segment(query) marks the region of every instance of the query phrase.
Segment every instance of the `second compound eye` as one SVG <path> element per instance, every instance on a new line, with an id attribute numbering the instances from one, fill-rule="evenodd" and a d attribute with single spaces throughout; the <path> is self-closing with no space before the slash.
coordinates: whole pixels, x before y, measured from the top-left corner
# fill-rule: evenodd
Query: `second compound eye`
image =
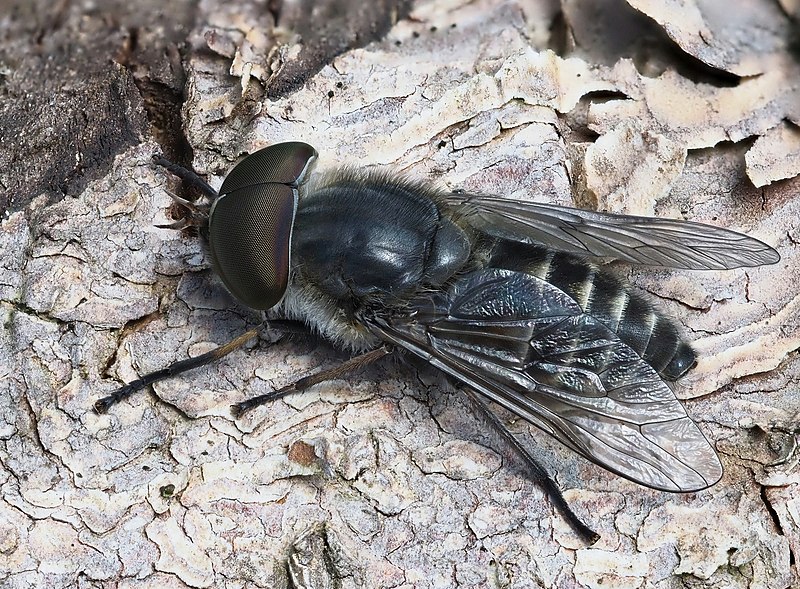
<path id="1" fill-rule="evenodd" d="M 297 208 L 298 190 L 280 183 L 263 183 L 253 186 L 248 186 L 221 196 L 214 203 L 209 218 L 208 237 L 213 266 L 230 292 L 250 308 L 264 310 L 275 306 L 283 297 L 287 288 L 290 270 L 290 249 L 292 229 Z"/>
<path id="2" fill-rule="evenodd" d="M 245 187 L 268 183 L 277 183 L 292 186 L 299 186 L 305 182 L 318 156 L 316 150 L 311 146 L 302 142 L 286 142 L 273 145 L 260 150 L 246 157 L 233 168 L 226 177 L 219 191 L 221 195 L 231 193 Z"/>

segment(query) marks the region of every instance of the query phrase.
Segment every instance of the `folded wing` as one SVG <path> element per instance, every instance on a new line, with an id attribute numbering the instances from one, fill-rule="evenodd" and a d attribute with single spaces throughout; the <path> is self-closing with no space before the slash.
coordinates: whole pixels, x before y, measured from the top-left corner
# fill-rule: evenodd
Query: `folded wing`
<path id="1" fill-rule="evenodd" d="M 445 198 L 445 202 L 462 214 L 468 223 L 490 235 L 524 243 L 537 243 L 570 253 L 618 259 L 631 263 L 684 269 L 717 270 L 777 263 L 781 258 L 776 250 L 758 240 L 731 230 L 694 222 L 668 219 L 609 214 L 552 205 L 484 196 L 454 194 Z"/>
<path id="2" fill-rule="evenodd" d="M 572 299 L 545 281 L 525 273 L 498 269 L 483 269 L 461 277 L 448 292 L 427 294 L 411 302 L 410 313 L 370 320 L 371 326 L 385 339 L 421 357 L 560 440 L 565 445 L 603 467 L 643 485 L 667 491 L 684 492 L 699 490 L 714 484 L 723 475 L 718 456 L 672 392 L 649 365 L 599 321 L 584 313 Z"/>

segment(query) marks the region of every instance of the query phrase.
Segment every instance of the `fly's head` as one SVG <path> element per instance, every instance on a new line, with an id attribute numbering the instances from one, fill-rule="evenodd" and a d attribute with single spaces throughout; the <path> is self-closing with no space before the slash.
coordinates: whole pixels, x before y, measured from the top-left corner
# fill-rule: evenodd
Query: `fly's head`
<path id="1" fill-rule="evenodd" d="M 290 273 L 290 253 L 292 232 L 300 193 L 317 158 L 317 152 L 310 145 L 299 142 L 285 142 L 267 147 L 246 157 L 228 174 L 209 210 L 206 232 L 213 267 L 231 293 L 249 307 L 260 310 L 269 309 L 280 302 L 287 290 Z"/>

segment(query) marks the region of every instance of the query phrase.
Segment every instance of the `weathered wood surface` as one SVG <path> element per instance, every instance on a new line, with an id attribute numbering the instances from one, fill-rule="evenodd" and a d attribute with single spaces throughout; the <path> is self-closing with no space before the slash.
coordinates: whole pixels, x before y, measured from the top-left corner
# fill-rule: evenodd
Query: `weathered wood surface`
<path id="1" fill-rule="evenodd" d="M 800 236 L 800 103 L 796 4 L 762 0 L 723 10 L 714 3 L 539 1 L 417 1 L 404 19 L 404 4 L 393 4 L 397 22 L 377 41 L 355 48 L 387 22 L 368 13 L 336 39 L 319 42 L 305 19 L 320 18 L 301 2 L 270 11 L 265 2 L 206 0 L 196 3 L 113 3 L 4 6 L 0 23 L 0 180 L 3 188 L 0 275 L 0 587 L 291 587 L 286 563 L 322 559 L 301 587 L 797 587 L 800 549 L 800 472 L 795 451 L 800 410 L 800 270 L 797 247 Z M 321 153 L 320 168 L 345 164 L 388 166 L 442 186 L 645 215 L 655 214 L 715 223 L 747 232 L 777 247 L 784 260 L 771 268 L 701 273 L 617 267 L 687 328 L 702 355 L 699 366 L 675 388 L 722 457 L 726 473 L 719 485 L 697 494 L 669 495 L 635 486 L 578 458 L 518 420 L 511 428 L 557 477 L 572 505 L 603 537 L 586 547 L 473 413 L 468 402 L 432 371 L 387 362 L 260 409 L 238 423 L 229 414 L 230 403 L 281 386 L 306 370 L 339 362 L 345 355 L 313 340 L 254 344 L 219 363 L 154 387 L 100 417 L 91 411 L 93 400 L 145 372 L 224 342 L 258 321 L 258 316 L 235 303 L 211 274 L 201 244 L 193 236 L 154 227 L 171 221 L 169 190 L 178 186 L 149 160 L 157 152 L 193 165 L 216 185 L 239 157 L 269 143 L 290 139 L 308 141 Z"/>

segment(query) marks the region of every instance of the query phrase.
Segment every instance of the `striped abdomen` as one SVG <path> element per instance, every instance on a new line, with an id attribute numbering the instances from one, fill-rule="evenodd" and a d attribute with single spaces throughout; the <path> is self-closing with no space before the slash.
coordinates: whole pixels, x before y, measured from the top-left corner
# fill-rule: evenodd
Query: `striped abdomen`
<path id="1" fill-rule="evenodd" d="M 676 326 L 668 319 L 659 314 L 642 296 L 637 294 L 616 277 L 596 266 L 569 254 L 513 242 L 502 241 L 493 247 L 488 266 L 527 272 L 544 280 L 563 291 L 575 300 L 586 313 L 598 319 L 618 334 L 621 340 L 635 351 L 665 379 L 674 380 L 686 373 L 695 364 L 695 354 L 689 345 L 682 339 Z"/>

